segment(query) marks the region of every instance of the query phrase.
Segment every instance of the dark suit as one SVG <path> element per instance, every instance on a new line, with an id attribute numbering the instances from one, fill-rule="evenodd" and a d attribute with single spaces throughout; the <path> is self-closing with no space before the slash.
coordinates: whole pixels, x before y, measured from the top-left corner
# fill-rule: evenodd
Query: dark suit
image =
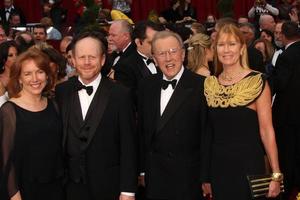
<path id="1" fill-rule="evenodd" d="M 118 72 L 115 77 L 115 80 L 119 81 L 126 86 L 135 90 L 137 89 L 138 82 L 142 79 L 152 74 L 145 63 L 142 56 L 136 51 L 135 51 L 123 61 L 124 65 L 123 66 L 119 68 Z"/>
<path id="2" fill-rule="evenodd" d="M 273 85 L 273 90 L 276 94 L 273 106 L 273 118 L 279 152 L 279 157 L 282 170 L 285 176 L 285 188 L 288 193 L 292 186 L 300 186 L 300 175 L 299 177 L 300 169 L 300 126 L 299 128 L 300 120 L 299 114 L 300 112 L 300 106 L 299 102 L 300 96 L 300 41 L 292 44 L 279 55 L 271 78 Z"/>
<path id="3" fill-rule="evenodd" d="M 136 93 L 139 82 L 143 79 L 153 74 L 151 72 L 148 68 L 144 61 L 144 58 L 136 51 L 135 51 L 128 57 L 122 61 L 122 66 L 118 69 L 118 73 L 115 74 L 115 79 L 123 84 L 127 87 L 131 88 L 132 89 L 132 93 L 134 96 L 135 103 L 136 101 Z"/>
<path id="4" fill-rule="evenodd" d="M 118 75 L 120 69 L 124 64 L 124 60 L 131 55 L 136 51 L 136 47 L 134 43 L 132 42 L 127 48 L 120 56 L 120 58 L 116 64 L 111 68 L 113 68 L 115 72 L 114 74 L 115 78 L 119 76 Z"/>
<path id="5" fill-rule="evenodd" d="M 57 86 L 56 91 L 56 96 L 61 109 L 64 127 L 64 138 L 63 142 L 66 153 L 68 167 L 69 181 L 69 189 L 67 186 L 67 193 L 68 199 L 77 200 L 85 199 L 90 200 L 106 199 L 113 200 L 118 199 L 120 192 L 135 192 L 137 182 L 136 157 L 136 138 L 134 128 L 135 123 L 130 94 L 127 89 L 103 77 L 92 101 L 84 121 L 82 118 L 81 109 L 78 93 L 74 88 L 77 77 L 75 77 Z"/>
<path id="6" fill-rule="evenodd" d="M 20 8 L 19 8 L 15 6 L 14 5 L 14 9 L 13 7 L 10 11 L 10 13 L 18 13 L 20 15 L 21 25 L 26 25 L 26 21 L 25 16 Z M 2 24 L 6 27 L 10 26 L 9 25 L 9 20 L 6 19 L 6 13 L 5 8 L 1 8 L 0 11 L 0 16 L 2 20 Z"/>
<path id="7" fill-rule="evenodd" d="M 142 165 L 145 170 L 146 189 L 147 197 L 151 199 L 190 200 L 195 200 L 202 199 L 201 191 L 200 168 L 200 163 L 201 155 L 200 151 L 201 145 L 200 146 L 206 115 L 206 104 L 204 96 L 203 87 L 204 78 L 193 73 L 185 69 L 166 107 L 162 116 L 160 116 L 160 99 L 161 93 L 162 75 L 158 74 L 145 79 L 141 84 L 139 88 L 138 99 L 139 103 L 138 112 L 138 117 L 139 131 L 142 138 L 144 156 Z"/>

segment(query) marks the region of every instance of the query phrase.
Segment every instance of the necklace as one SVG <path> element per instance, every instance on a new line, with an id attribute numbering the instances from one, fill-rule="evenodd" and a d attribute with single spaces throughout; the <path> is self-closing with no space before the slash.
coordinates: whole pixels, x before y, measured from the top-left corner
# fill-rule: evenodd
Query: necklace
<path id="1" fill-rule="evenodd" d="M 228 82 L 230 82 L 239 77 L 240 77 L 240 75 L 244 72 L 243 68 L 242 70 L 235 74 L 231 75 L 228 74 L 223 71 L 220 75 L 220 78 L 225 81 Z"/>

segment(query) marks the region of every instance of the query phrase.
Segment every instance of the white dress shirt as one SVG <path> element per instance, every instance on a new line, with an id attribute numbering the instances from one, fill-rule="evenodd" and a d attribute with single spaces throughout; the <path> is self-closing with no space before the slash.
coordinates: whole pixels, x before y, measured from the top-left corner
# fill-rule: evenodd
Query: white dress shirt
<path id="1" fill-rule="evenodd" d="M 87 85 L 85 85 L 82 81 L 80 77 L 78 77 L 78 79 L 83 85 L 88 86 L 93 86 L 93 91 L 91 95 L 88 95 L 85 89 L 82 89 L 78 91 L 79 98 L 81 107 L 83 120 L 85 120 L 86 115 L 90 105 L 92 101 L 98 87 L 100 83 L 101 79 L 101 74 L 100 72 L 96 79 Z"/>
<path id="2" fill-rule="evenodd" d="M 163 75 L 163 79 L 168 81 L 172 81 L 172 80 L 176 79 L 177 81 L 175 88 L 173 89 L 171 85 L 169 84 L 167 88 L 164 90 L 165 89 L 161 89 L 160 107 L 160 111 L 161 117 L 163 113 L 173 93 L 183 73 L 184 69 L 183 65 L 180 70 L 175 77 L 174 77 L 170 80 L 167 79 L 165 75 Z"/>
<path id="3" fill-rule="evenodd" d="M 275 67 L 278 56 L 284 51 L 280 49 L 276 51 L 275 51 L 272 58 L 272 65 Z"/>

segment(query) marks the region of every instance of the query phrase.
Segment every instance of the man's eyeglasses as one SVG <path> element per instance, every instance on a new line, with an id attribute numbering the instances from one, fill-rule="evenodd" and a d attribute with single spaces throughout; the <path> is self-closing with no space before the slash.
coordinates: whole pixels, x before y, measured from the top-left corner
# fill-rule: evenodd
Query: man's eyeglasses
<path id="1" fill-rule="evenodd" d="M 158 51 L 154 53 L 155 56 L 159 58 L 164 58 L 168 55 L 166 54 L 169 54 L 169 56 L 174 56 L 183 48 L 170 48 L 169 50 L 163 51 Z"/>

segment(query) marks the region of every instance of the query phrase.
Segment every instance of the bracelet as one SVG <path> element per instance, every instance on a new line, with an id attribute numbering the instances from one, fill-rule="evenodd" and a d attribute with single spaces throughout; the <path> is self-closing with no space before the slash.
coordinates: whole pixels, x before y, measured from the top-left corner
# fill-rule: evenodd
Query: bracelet
<path id="1" fill-rule="evenodd" d="M 280 182 L 283 181 L 284 176 L 283 175 L 283 174 L 279 172 L 274 172 L 276 173 L 272 173 L 271 178 L 272 181 Z"/>

